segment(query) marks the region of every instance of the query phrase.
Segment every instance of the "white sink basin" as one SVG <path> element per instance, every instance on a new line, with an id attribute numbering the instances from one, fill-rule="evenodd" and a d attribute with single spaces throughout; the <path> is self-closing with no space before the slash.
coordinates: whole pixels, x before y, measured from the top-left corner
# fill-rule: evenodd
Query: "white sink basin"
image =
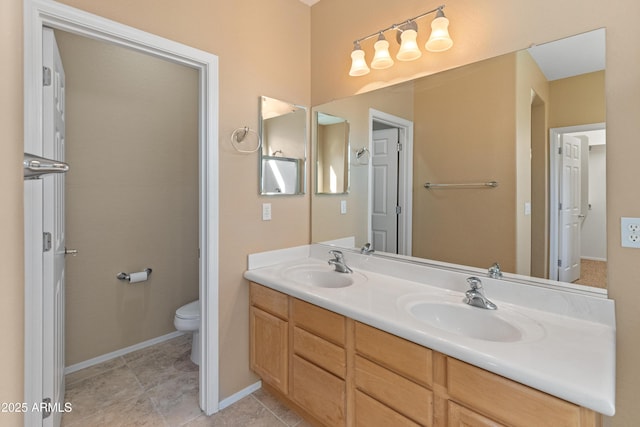
<path id="1" fill-rule="evenodd" d="M 290 267 L 283 270 L 281 274 L 284 278 L 295 282 L 302 285 L 324 288 L 342 288 L 350 286 L 358 280 L 364 279 L 362 275 L 356 272 L 352 273 L 342 273 L 334 271 L 334 269 L 331 265 L 324 266 L 316 264 L 304 264 L 298 266 Z"/>
<path id="2" fill-rule="evenodd" d="M 540 338 L 544 333 L 542 327 L 535 321 L 512 310 L 498 307 L 498 310 L 490 310 L 474 307 L 463 303 L 461 299 L 457 301 L 448 301 L 436 301 L 432 300 L 411 302 L 405 305 L 405 308 L 413 318 L 431 327 L 457 335 L 479 340 L 498 342 L 515 342 Z"/>

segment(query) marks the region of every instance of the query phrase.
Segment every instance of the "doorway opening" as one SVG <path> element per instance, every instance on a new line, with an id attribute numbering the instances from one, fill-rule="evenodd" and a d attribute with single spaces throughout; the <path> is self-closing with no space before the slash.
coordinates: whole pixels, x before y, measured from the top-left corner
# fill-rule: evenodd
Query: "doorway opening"
<path id="1" fill-rule="evenodd" d="M 200 406 L 207 415 L 217 412 L 219 406 L 218 397 L 218 213 L 218 60 L 216 56 L 61 4 L 29 0 L 25 2 L 24 50 L 25 58 L 25 78 L 24 151 L 42 156 L 43 103 L 42 98 L 42 70 L 43 28 L 48 27 L 91 38 L 144 53 L 195 69 L 198 73 L 198 192 L 199 290 L 201 309 L 200 331 L 201 341 L 201 359 L 199 388 Z M 42 211 L 38 211 L 38 192 L 29 195 L 25 189 L 25 401 L 28 405 L 39 404 L 51 393 L 43 382 L 43 377 L 54 373 L 43 371 L 43 358 L 49 357 L 48 342 L 65 338 L 46 336 L 42 328 L 44 307 L 51 302 L 43 297 L 42 276 L 38 277 L 42 262 L 42 229 Z M 43 425 L 42 413 L 25 413 L 25 425 Z"/>
<path id="2" fill-rule="evenodd" d="M 412 252 L 412 203 L 413 169 L 413 123 L 405 119 L 370 108 L 369 114 L 370 146 L 371 159 L 369 171 L 369 195 L 368 238 L 375 250 L 410 256 Z"/>
<path id="3" fill-rule="evenodd" d="M 592 124 L 550 129 L 550 236 L 549 277 L 553 280 L 558 280 L 602 288 L 606 288 L 607 261 L 606 256 L 606 123 Z"/>

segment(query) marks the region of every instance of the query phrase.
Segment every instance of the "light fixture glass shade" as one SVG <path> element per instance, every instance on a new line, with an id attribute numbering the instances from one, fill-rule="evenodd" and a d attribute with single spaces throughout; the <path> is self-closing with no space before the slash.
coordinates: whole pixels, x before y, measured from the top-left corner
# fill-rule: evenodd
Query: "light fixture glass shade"
<path id="1" fill-rule="evenodd" d="M 448 31 L 449 21 L 440 11 L 437 17 L 431 22 L 432 32 L 425 46 L 426 50 L 433 52 L 440 52 L 445 51 L 452 47 L 453 43 Z"/>
<path id="2" fill-rule="evenodd" d="M 368 74 L 370 70 L 365 60 L 365 52 L 357 46 L 351 53 L 352 63 L 349 73 L 350 76 L 360 76 Z"/>
<path id="3" fill-rule="evenodd" d="M 374 57 L 371 63 L 371 67 L 375 69 L 385 69 L 390 67 L 395 63 L 391 57 L 388 49 L 390 44 L 383 38 L 377 41 L 374 45 L 375 51 Z"/>
<path id="4" fill-rule="evenodd" d="M 408 29 L 401 32 L 401 45 L 396 57 L 399 61 L 409 61 L 417 59 L 422 55 L 422 53 L 419 48 L 416 41 L 417 36 L 417 32 L 412 29 Z"/>

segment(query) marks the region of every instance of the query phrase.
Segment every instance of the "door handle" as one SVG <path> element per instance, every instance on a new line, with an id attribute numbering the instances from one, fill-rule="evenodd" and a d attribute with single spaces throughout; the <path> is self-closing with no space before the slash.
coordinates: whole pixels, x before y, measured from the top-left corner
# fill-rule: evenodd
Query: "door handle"
<path id="1" fill-rule="evenodd" d="M 76 249 L 69 249 L 65 247 L 64 255 L 69 255 L 76 256 L 78 254 L 78 250 Z"/>
<path id="2" fill-rule="evenodd" d="M 66 173 L 69 169 L 69 165 L 63 162 L 51 159 L 44 158 L 27 153 L 24 153 L 23 163 L 24 175 L 24 179 L 37 179 L 41 177 L 41 175 L 51 173 Z"/>

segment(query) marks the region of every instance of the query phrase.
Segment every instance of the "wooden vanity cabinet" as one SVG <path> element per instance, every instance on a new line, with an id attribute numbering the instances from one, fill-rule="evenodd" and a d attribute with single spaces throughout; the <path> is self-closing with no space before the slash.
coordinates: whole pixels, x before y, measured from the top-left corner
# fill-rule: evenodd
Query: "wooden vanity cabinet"
<path id="1" fill-rule="evenodd" d="M 433 415 L 432 368 L 432 351 L 424 347 L 361 323 L 355 322 L 355 385 L 356 391 L 355 424 L 359 426 L 368 426 L 377 419 L 369 412 L 377 410 L 379 418 L 390 411 L 395 412 L 395 425 L 410 425 L 431 426 Z M 388 409 L 386 411 L 364 397 L 369 397 Z"/>
<path id="2" fill-rule="evenodd" d="M 292 353 L 291 388 L 290 393 L 291 399 L 325 426 L 346 426 L 346 381 L 347 361 L 345 348 L 346 336 L 346 317 L 297 299 L 291 298 Z"/>
<path id="3" fill-rule="evenodd" d="M 284 394 L 288 394 L 289 357 L 288 296 L 284 294 L 251 282 L 250 287 L 250 368 L 266 382 Z"/>
<path id="4" fill-rule="evenodd" d="M 455 427 L 469 426 L 478 427 L 484 426 L 543 427 L 569 426 L 580 427 L 596 427 L 601 425 L 601 416 L 593 411 L 579 406 L 474 366 L 450 357 L 446 357 L 446 387 L 448 402 L 448 426 Z"/>
<path id="5" fill-rule="evenodd" d="M 251 282 L 251 368 L 275 391 L 314 425 L 324 426 L 399 427 L 502 427 L 601 427 L 602 417 L 595 412 L 547 394 L 346 317 Z"/>

